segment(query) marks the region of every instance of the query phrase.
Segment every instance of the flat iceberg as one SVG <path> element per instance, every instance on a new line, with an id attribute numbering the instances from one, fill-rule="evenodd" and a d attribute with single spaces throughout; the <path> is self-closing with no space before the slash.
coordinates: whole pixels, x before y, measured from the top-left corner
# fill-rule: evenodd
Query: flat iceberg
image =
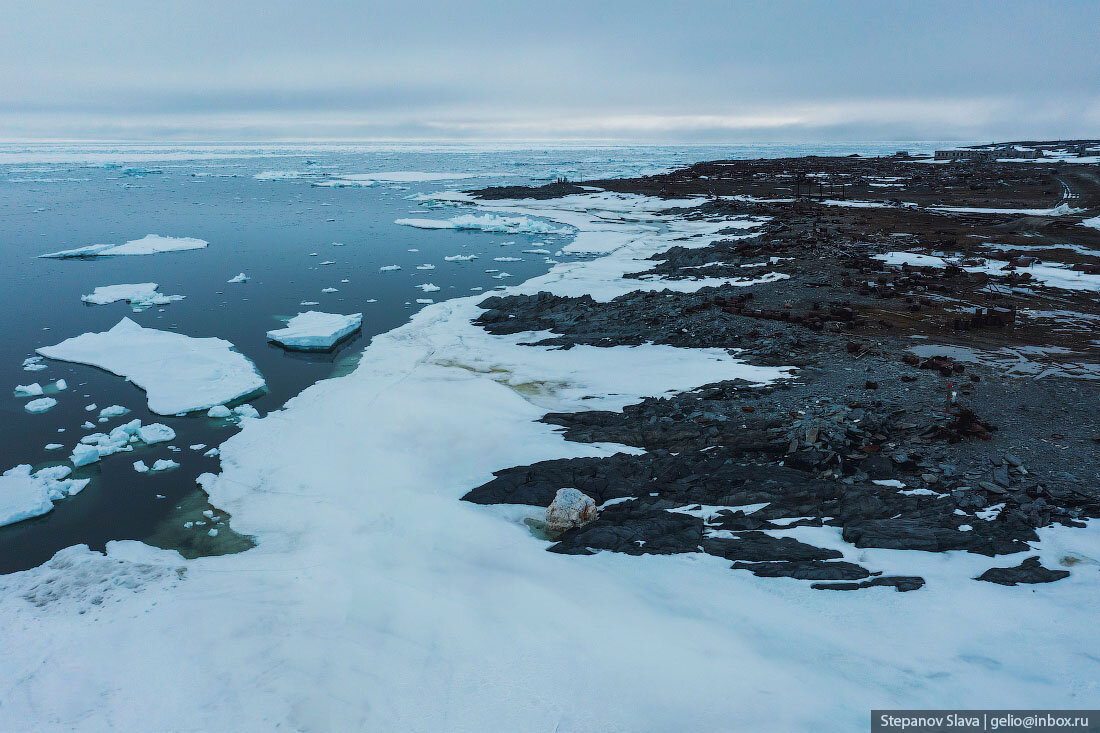
<path id="1" fill-rule="evenodd" d="M 266 384 L 250 359 L 234 349 L 231 343 L 219 338 L 197 338 L 171 332 L 142 327 L 128 318 L 124 318 L 107 332 L 81 334 L 56 345 L 37 349 L 38 354 L 49 358 L 96 366 L 124 377 L 146 392 L 150 411 L 158 414 L 171 415 L 206 409 L 260 391 Z"/>
<path id="2" fill-rule="evenodd" d="M 37 399 L 32 400 L 24 405 L 24 409 L 30 413 L 40 413 L 45 412 L 52 408 L 57 404 L 57 400 L 50 397 L 42 397 Z"/>
<path id="3" fill-rule="evenodd" d="M 83 295 L 81 301 L 94 305 L 104 305 L 123 300 L 127 301 L 134 311 L 138 312 L 153 306 L 165 305 L 185 298 L 181 295 L 166 295 L 158 292 L 158 283 L 144 283 L 122 284 L 96 287 L 91 294 Z"/>
<path id="4" fill-rule="evenodd" d="M 346 315 L 309 311 L 297 315 L 289 320 L 284 328 L 267 332 L 267 338 L 289 349 L 310 351 L 330 349 L 337 343 L 359 329 L 362 321 L 362 313 Z"/>
<path id="5" fill-rule="evenodd" d="M 43 393 L 43 389 L 39 383 L 36 382 L 29 385 L 17 385 L 14 391 L 14 396 L 17 397 L 41 396 Z"/>
<path id="6" fill-rule="evenodd" d="M 44 514 L 52 510 L 54 501 L 77 493 L 87 485 L 89 479 L 66 479 L 72 469 L 66 466 L 54 466 L 45 468 L 33 473 L 30 465 L 22 464 L 6 471 L 0 477 L 0 527 Z"/>
<path id="7" fill-rule="evenodd" d="M 149 234 L 142 238 L 118 245 L 112 244 L 95 244 L 84 247 L 39 255 L 42 258 L 55 258 L 60 259 L 131 255 L 146 255 L 164 252 L 191 250 L 204 248 L 209 244 L 205 240 L 187 237 L 169 237 L 153 234 Z"/>
<path id="8" fill-rule="evenodd" d="M 243 283 L 249 280 L 249 278 L 244 272 L 240 272 L 240 273 L 234 276 L 226 282 L 233 284 L 239 283 Z"/>

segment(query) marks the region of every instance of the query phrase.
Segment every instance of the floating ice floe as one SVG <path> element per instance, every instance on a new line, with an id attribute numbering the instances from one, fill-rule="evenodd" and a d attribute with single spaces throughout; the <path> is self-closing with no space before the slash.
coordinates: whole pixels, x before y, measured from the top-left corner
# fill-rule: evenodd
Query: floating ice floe
<path id="1" fill-rule="evenodd" d="M 463 214 L 444 220 L 406 218 L 395 220 L 396 224 L 425 229 L 465 229 L 499 233 L 567 234 L 573 231 L 567 227 L 558 227 L 551 223 L 526 216 L 502 216 L 495 214 Z"/>
<path id="2" fill-rule="evenodd" d="M 54 346 L 37 349 L 39 354 L 49 358 L 92 365 L 119 375 L 146 391 L 150 410 L 158 414 L 172 415 L 205 409 L 255 393 L 265 388 L 264 381 L 252 362 L 234 348 L 230 342 L 217 338 L 196 338 L 177 333 L 142 327 L 127 317 L 107 332 L 81 334 Z"/>
<path id="3" fill-rule="evenodd" d="M 137 240 L 132 240 L 120 245 L 112 244 L 97 244 L 84 247 L 39 255 L 43 258 L 88 258 L 110 256 L 137 255 L 147 255 L 165 252 L 200 249 L 208 246 L 208 241 L 187 237 L 168 237 L 152 234 Z"/>
<path id="4" fill-rule="evenodd" d="M 25 411 L 31 413 L 42 413 L 47 411 L 54 407 L 57 403 L 56 399 L 49 397 L 40 397 L 40 398 L 32 400 L 24 404 Z"/>
<path id="5" fill-rule="evenodd" d="M 427 263 L 416 266 L 416 270 L 430 270 L 435 269 L 436 266 L 434 264 Z"/>
<path id="6" fill-rule="evenodd" d="M 38 356 L 33 356 L 25 359 L 22 364 L 23 371 L 40 371 L 47 368 L 46 364 L 42 363 L 44 357 Z"/>
<path id="7" fill-rule="evenodd" d="M 396 271 L 401 270 L 401 266 L 397 265 L 387 265 L 379 267 L 379 272 L 385 272 Z"/>
<path id="8" fill-rule="evenodd" d="M 309 311 L 289 319 L 285 328 L 267 331 L 267 338 L 289 349 L 310 351 L 330 349 L 337 343 L 359 329 L 362 321 L 362 313 L 346 315 Z"/>
<path id="9" fill-rule="evenodd" d="M 472 255 L 457 255 L 445 256 L 443 259 L 448 262 L 460 262 L 471 261 L 477 259 L 477 255 L 470 254 Z"/>
<path id="10" fill-rule="evenodd" d="M 434 300 L 429 298 L 418 298 L 420 299 L 416 299 L 416 303 L 421 304 L 430 304 L 434 303 Z"/>
<path id="11" fill-rule="evenodd" d="M 168 295 L 158 292 L 158 283 L 135 283 L 95 287 L 93 293 L 81 296 L 81 301 L 94 305 L 104 305 L 123 300 L 127 301 L 135 312 L 141 311 L 153 306 L 165 305 L 186 298 L 181 295 Z"/>
<path id="12" fill-rule="evenodd" d="M 43 393 L 43 389 L 39 383 L 36 382 L 29 385 L 18 385 L 15 387 L 14 394 L 15 397 L 22 397 L 41 396 Z"/>
<path id="13" fill-rule="evenodd" d="M 242 272 L 228 280 L 227 279 L 227 283 L 243 283 L 249 280 L 249 277 L 244 273 Z"/>
<path id="14" fill-rule="evenodd" d="M 22 464 L 5 471 L 0 477 L 0 527 L 45 514 L 52 510 L 54 501 L 77 494 L 89 483 L 89 479 L 67 479 L 72 470 L 66 466 L 51 466 L 32 473 L 31 465 Z"/>
<path id="15" fill-rule="evenodd" d="M 432 283 L 425 283 L 415 286 L 420 289 L 425 293 L 430 292 L 435 292 L 440 290 L 441 288 L 437 286 Z"/>
<path id="16" fill-rule="evenodd" d="M 321 290 L 322 293 L 329 294 L 338 292 L 338 289 L 334 287 L 326 287 Z"/>
<path id="17" fill-rule="evenodd" d="M 124 415 L 130 412 L 129 408 L 119 405 L 111 405 L 100 410 L 99 414 L 100 418 L 108 418 L 108 419 Z"/>
<path id="18" fill-rule="evenodd" d="M 168 459 L 159 459 L 155 461 L 150 470 L 152 471 L 161 472 L 177 468 L 181 465 L 174 460 Z"/>

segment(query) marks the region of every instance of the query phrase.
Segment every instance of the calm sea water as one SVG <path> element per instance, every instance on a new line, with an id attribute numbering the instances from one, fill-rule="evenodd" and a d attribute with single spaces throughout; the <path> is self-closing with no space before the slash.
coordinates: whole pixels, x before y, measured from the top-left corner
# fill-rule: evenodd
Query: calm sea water
<path id="1" fill-rule="evenodd" d="M 219 445 L 237 429 L 204 417 L 165 417 L 148 413 L 144 393 L 115 375 L 87 366 L 50 361 L 46 371 L 24 372 L 21 363 L 37 349 L 88 331 L 104 331 L 126 316 L 145 326 L 229 340 L 259 367 L 268 391 L 250 402 L 263 414 L 276 409 L 312 383 L 350 370 L 372 336 L 402 324 L 421 306 L 416 298 L 446 299 L 529 279 L 551 267 L 542 256 L 520 253 L 524 249 L 558 250 L 565 240 L 556 236 L 420 230 L 394 224 L 401 217 L 447 218 L 453 209 L 428 210 L 412 197 L 419 193 L 501 184 L 640 175 L 707 159 L 820 154 L 927 152 L 937 143 L 894 142 L 877 144 L 644 147 L 548 147 L 451 145 L 0 145 L 0 259 L 4 274 L 0 310 L 4 315 L 0 345 L 0 379 L 9 396 L 0 400 L 0 471 L 25 462 L 39 467 L 64 462 L 79 437 L 134 419 L 169 424 L 177 433 L 175 453 L 164 444 L 110 456 L 73 474 L 93 479 L 80 495 L 57 502 L 52 513 L 0 529 L 0 574 L 38 565 L 59 549 L 82 542 L 98 550 L 113 539 L 138 539 L 191 556 L 238 551 L 250 542 L 231 531 L 231 521 L 213 525 L 202 512 L 214 510 L 194 482 L 199 473 L 218 471 L 218 460 L 187 448 L 193 444 Z M 309 309 L 364 314 L 362 332 L 329 354 L 290 353 L 268 342 L 265 334 L 284 318 Z M 75 260 L 39 259 L 38 254 L 103 242 L 121 243 L 151 233 L 202 238 L 210 243 L 207 249 L 147 256 Z M 126 303 L 90 307 L 80 300 L 96 286 L 150 281 L 159 282 L 161 293 L 185 295 L 187 299 L 134 314 Z M 328 177 L 395 171 L 472 174 L 467 179 L 338 188 L 313 186 Z M 10 397 L 15 385 L 61 379 L 69 384 L 52 410 L 36 415 L 24 411 L 25 399 Z M 133 412 L 90 431 L 80 426 L 98 415 L 85 407 L 126 406 Z M 174 458 L 182 467 L 162 474 L 138 474 L 131 464 L 140 459 L 151 465 L 158 458 Z M 255 177 L 268 171 L 299 172 L 306 177 L 269 180 Z M 478 260 L 446 263 L 443 257 L 476 253 Z M 415 286 L 428 281 L 442 290 L 425 294 Z M 239 271 L 251 277 L 246 284 L 227 284 Z M 507 271 L 512 277 L 501 281 L 486 269 Z M 521 257 L 523 262 L 493 262 L 500 256 Z M 402 270 L 382 273 L 379 268 L 393 263 Z M 47 443 L 64 443 L 62 450 L 46 451 Z"/>

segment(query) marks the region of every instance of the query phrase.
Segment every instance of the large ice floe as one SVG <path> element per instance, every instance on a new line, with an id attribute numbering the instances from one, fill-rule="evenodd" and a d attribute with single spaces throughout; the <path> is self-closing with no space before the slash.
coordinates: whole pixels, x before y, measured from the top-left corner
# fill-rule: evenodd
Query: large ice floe
<path id="1" fill-rule="evenodd" d="M 22 464 L 6 471 L 0 477 L 0 526 L 11 524 L 42 515 L 52 510 L 54 501 L 78 493 L 89 483 L 89 479 L 67 479 L 72 469 L 67 466 L 50 466 L 33 472 L 30 465 Z"/>
<path id="2" fill-rule="evenodd" d="M 121 244 L 95 244 L 84 247 L 38 255 L 43 258 L 56 258 L 61 259 L 132 255 L 147 255 L 165 252 L 191 250 L 204 248 L 209 244 L 205 240 L 187 237 L 169 237 L 153 234 L 149 234 L 142 238 Z"/>
<path id="3" fill-rule="evenodd" d="M 478 296 L 428 305 L 403 326 L 374 338 L 353 374 L 316 383 L 277 412 L 249 422 L 221 447 L 221 474 L 199 477 L 213 504 L 258 543 L 248 553 L 191 560 L 135 542 L 109 543 L 104 554 L 76 545 L 41 567 L 0 578 L 0 660 L 0 729 L 168 730 L 525 730 L 602 731 L 706 729 L 850 731 L 863 728 L 872 708 L 1083 707 L 1097 695 L 1097 662 L 1082 650 L 1081 630 L 1094 628 L 1095 572 L 1078 572 L 1056 584 L 1021 589 L 971 581 L 989 560 L 960 552 L 934 553 L 851 548 L 833 527 L 802 527 L 815 544 L 861 553 L 861 560 L 919 574 L 929 582 L 917 592 L 822 593 L 800 581 L 731 573 L 727 561 L 709 555 L 556 555 L 522 523 L 546 508 L 468 505 L 459 498 L 503 469 L 545 459 L 611 455 L 622 446 L 571 442 L 539 418 L 549 410 L 620 409 L 645 397 L 735 378 L 761 384 L 790 376 L 785 368 L 752 366 L 723 350 L 655 346 L 555 349 L 523 345 L 539 335 L 492 336 L 470 322 L 482 312 Z M 613 293 L 660 284 L 617 281 L 667 246 L 712 242 L 730 222 L 693 222 L 660 214 L 661 201 L 604 199 L 598 193 L 587 199 L 491 203 L 495 207 L 537 207 L 540 216 L 620 243 L 593 261 L 557 265 L 549 274 L 504 292 Z M 1035 552 L 1046 558 L 1100 556 L 1100 535 L 1092 522 L 1087 529 L 1042 528 Z"/>
<path id="4" fill-rule="evenodd" d="M 149 409 L 156 414 L 171 415 L 205 409 L 250 395 L 263 389 L 265 382 L 251 361 L 233 348 L 231 343 L 219 338 L 196 338 L 172 332 L 142 327 L 128 318 L 124 318 L 115 326 L 106 332 L 81 334 L 53 346 L 38 348 L 37 353 L 48 358 L 92 365 L 119 375 L 146 391 Z"/>
<path id="5" fill-rule="evenodd" d="M 267 331 L 267 338 L 289 349 L 300 350 L 327 350 L 359 329 L 362 321 L 362 312 L 348 315 L 309 311 L 297 315 L 287 321 L 286 328 Z"/>
<path id="6" fill-rule="evenodd" d="M 136 313 L 154 306 L 165 305 L 185 298 L 181 295 L 168 295 L 158 292 L 158 283 L 144 283 L 122 284 L 96 287 L 91 294 L 83 295 L 81 300 L 92 305 L 103 305 L 125 300 Z"/>

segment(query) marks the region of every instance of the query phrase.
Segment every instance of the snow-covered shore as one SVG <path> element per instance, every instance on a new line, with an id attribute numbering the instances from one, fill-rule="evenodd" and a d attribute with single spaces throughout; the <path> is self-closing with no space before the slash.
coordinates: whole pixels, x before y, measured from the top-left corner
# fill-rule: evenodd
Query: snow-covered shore
<path id="1" fill-rule="evenodd" d="M 849 730 L 862 728 L 873 707 L 1084 707 L 1096 697 L 1096 664 L 1079 645 L 1078 630 L 1093 627 L 1094 572 L 1027 590 L 970 581 L 989 561 L 965 554 L 854 549 L 832 528 L 792 528 L 873 566 L 879 557 L 926 577 L 928 585 L 918 592 L 827 593 L 789 579 L 766 579 L 728 571 L 728 562 L 705 556 L 566 556 L 549 553 L 521 522 L 532 508 L 474 506 L 459 499 L 501 469 L 551 458 L 608 455 L 618 446 L 571 443 L 539 419 L 547 410 L 619 409 L 642 398 L 735 377 L 760 383 L 788 377 L 783 368 L 752 366 L 721 350 L 646 346 L 555 350 L 521 345 L 534 335 L 492 336 L 469 322 L 481 312 L 477 296 L 427 306 L 402 327 L 374 338 L 353 374 L 314 385 L 277 412 L 249 423 L 221 447 L 222 473 L 202 480 L 214 506 L 231 513 L 235 530 L 255 536 L 257 548 L 241 554 L 190 561 L 135 542 L 112 542 L 106 555 L 69 547 L 43 567 L 0 578 L 0 609 L 7 626 L 0 638 L 0 729 L 75 730 L 268 730 L 279 724 L 290 730 L 669 730 L 691 728 L 766 730 Z M 630 289 L 699 288 L 713 281 L 622 280 L 621 275 L 654 265 L 645 258 L 674 244 L 704 247 L 728 227 L 751 233 L 752 221 L 701 222 L 661 216 L 657 200 L 594 194 L 553 201 L 486 202 L 484 211 L 545 218 L 578 230 L 577 242 L 604 257 L 564 265 L 507 292 L 587 293 L 603 301 Z M 1042 556 L 1100 556 L 1100 533 L 1090 529 L 1042 529 Z"/>

